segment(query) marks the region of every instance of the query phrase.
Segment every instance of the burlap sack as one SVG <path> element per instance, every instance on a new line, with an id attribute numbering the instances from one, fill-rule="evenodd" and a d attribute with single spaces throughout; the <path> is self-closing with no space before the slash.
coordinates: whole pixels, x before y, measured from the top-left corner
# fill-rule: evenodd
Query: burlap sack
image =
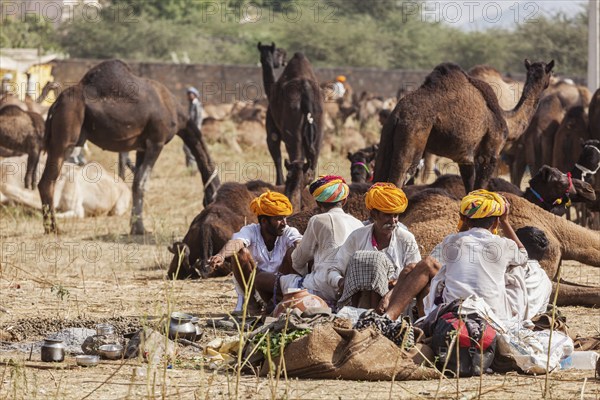
<path id="1" fill-rule="evenodd" d="M 334 327 L 331 323 L 315 327 L 310 334 L 286 346 L 284 354 L 287 375 L 293 377 L 323 379 L 375 380 L 390 380 L 395 376 L 395 380 L 417 380 L 435 379 L 440 376 L 435 369 L 419 366 L 424 359 L 415 349 L 409 353 L 401 351 L 394 343 L 370 328 L 360 331 L 352 329 L 345 329 Z M 428 346 L 418 345 L 422 352 L 431 359 L 433 355 Z M 262 377 L 268 374 L 269 366 L 265 361 L 260 373 Z M 279 359 L 273 361 L 278 366 Z"/>

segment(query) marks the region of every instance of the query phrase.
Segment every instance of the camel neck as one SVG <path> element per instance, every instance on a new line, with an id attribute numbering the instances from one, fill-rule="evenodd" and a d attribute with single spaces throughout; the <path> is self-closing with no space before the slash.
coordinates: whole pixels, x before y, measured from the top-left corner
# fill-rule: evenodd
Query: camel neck
<path id="1" fill-rule="evenodd" d="M 508 131 L 508 136 L 507 140 L 513 141 L 519 138 L 524 132 L 528 126 L 537 108 L 542 93 L 545 88 L 542 82 L 534 82 L 529 78 L 525 85 L 522 95 L 518 103 L 513 110 L 505 112 Z"/>
<path id="2" fill-rule="evenodd" d="M 271 95 L 271 90 L 275 82 L 274 69 L 272 63 L 266 62 L 262 62 L 263 83 L 266 95 L 270 101 Z"/>

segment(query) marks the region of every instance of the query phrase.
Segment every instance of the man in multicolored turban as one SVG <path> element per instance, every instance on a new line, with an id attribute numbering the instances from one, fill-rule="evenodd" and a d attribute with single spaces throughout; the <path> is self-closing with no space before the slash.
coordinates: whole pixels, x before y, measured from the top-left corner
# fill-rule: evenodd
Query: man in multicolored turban
<path id="1" fill-rule="evenodd" d="M 208 260 L 209 266 L 213 268 L 219 267 L 226 258 L 236 255 L 239 262 L 239 269 L 236 261 L 232 261 L 234 276 L 234 280 L 238 294 L 238 303 L 235 311 L 241 311 L 243 302 L 244 288 L 249 281 L 252 271 L 256 268 L 257 272 L 254 284 L 249 291 L 250 295 L 249 306 L 250 311 L 259 312 L 260 306 L 255 295 L 255 290 L 265 302 L 270 301 L 273 295 L 273 287 L 259 278 L 261 272 L 275 273 L 280 272 L 287 273 L 292 272 L 291 265 L 291 252 L 303 237 L 297 229 L 287 225 L 286 217 L 293 213 L 292 204 L 286 196 L 277 192 L 267 191 L 250 202 L 250 208 L 257 217 L 258 223 L 246 225 L 230 239 L 219 252 Z"/>
<path id="2" fill-rule="evenodd" d="M 356 307 L 376 309 L 381 313 L 386 312 L 394 301 L 396 308 L 402 307 L 395 320 L 410 303 L 415 296 L 424 291 L 429 281 L 437 272 L 438 266 L 433 258 L 422 261 L 414 235 L 403 225 L 398 222 L 399 215 L 405 211 L 408 204 L 406 196 L 401 189 L 390 183 L 375 183 L 365 195 L 365 204 L 370 213 L 373 223 L 358 229 L 353 232 L 339 249 L 334 267 L 330 269 L 328 276 L 329 284 L 340 289 L 341 296 L 338 302 L 338 307 L 350 304 Z M 391 299 L 394 292 L 389 288 L 402 286 L 400 292 L 404 296 L 400 299 Z"/>
<path id="3" fill-rule="evenodd" d="M 337 287 L 329 285 L 327 278 L 328 268 L 335 259 L 336 250 L 346 239 L 351 232 L 363 226 L 362 222 L 354 217 L 344 212 L 343 207 L 349 194 L 349 187 L 341 176 L 329 175 L 320 177 L 309 185 L 309 190 L 319 207 L 320 213 L 310 218 L 301 243 L 292 253 L 292 264 L 296 273 L 280 276 L 280 288 L 284 293 L 293 288 L 306 288 L 310 293 L 318 296 L 333 305 L 337 299 Z M 308 272 L 311 264 L 312 270 Z"/>
<path id="4" fill-rule="evenodd" d="M 518 313 L 509 300 L 506 289 L 505 274 L 515 266 L 526 266 L 528 257 L 525 249 L 510 224 L 508 219 L 510 206 L 504 197 L 497 193 L 484 190 L 477 190 L 470 193 L 461 200 L 459 213 L 460 215 L 459 232 L 448 236 L 434 250 L 432 254 L 444 266 L 432 283 L 432 289 L 427 302 L 426 312 L 432 310 L 439 301 L 446 303 L 457 299 L 475 295 L 483 299 L 500 319 L 508 322 Z M 497 236 L 498 227 L 502 229 L 504 237 Z M 516 273 L 522 272 L 522 268 L 515 268 Z"/>

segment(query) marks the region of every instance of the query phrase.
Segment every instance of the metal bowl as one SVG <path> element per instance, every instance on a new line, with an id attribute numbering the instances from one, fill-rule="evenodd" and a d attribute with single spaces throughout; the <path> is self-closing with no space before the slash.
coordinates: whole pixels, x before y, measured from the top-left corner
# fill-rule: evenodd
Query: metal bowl
<path id="1" fill-rule="evenodd" d="M 80 356 L 76 356 L 76 361 L 77 365 L 87 367 L 96 366 L 99 362 L 100 357 L 96 355 L 78 355 Z"/>
<path id="2" fill-rule="evenodd" d="M 107 324 L 97 324 L 96 327 L 97 335 L 103 335 L 107 336 L 108 335 L 112 335 L 115 333 L 115 329 L 113 325 Z"/>
<path id="3" fill-rule="evenodd" d="M 98 348 L 98 352 L 103 358 L 115 360 L 113 359 L 120 359 L 122 355 L 123 351 L 123 346 L 118 344 L 109 344 L 107 345 L 103 345 Z"/>

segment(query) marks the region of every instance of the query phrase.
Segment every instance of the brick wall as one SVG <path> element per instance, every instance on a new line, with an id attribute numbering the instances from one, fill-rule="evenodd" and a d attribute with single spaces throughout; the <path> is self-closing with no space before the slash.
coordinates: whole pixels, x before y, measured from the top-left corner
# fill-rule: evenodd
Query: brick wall
<path id="1" fill-rule="evenodd" d="M 202 91 L 203 102 L 219 103 L 230 102 L 236 100 L 253 100 L 263 96 L 262 72 L 260 66 L 242 65 L 212 65 L 130 62 L 129 64 L 135 74 L 153 79 L 163 83 L 175 94 L 180 93 L 183 97 L 186 86 L 195 86 Z M 386 70 L 366 68 L 316 68 L 315 72 L 321 81 L 331 80 L 341 74 L 345 75 L 356 94 L 366 91 L 385 97 L 394 97 L 400 87 L 415 88 L 419 86 L 430 71 L 406 70 Z M 92 67 L 101 60 L 75 59 L 68 60 L 58 60 L 54 62 L 53 74 L 55 81 L 61 83 L 65 87 L 75 84 Z"/>

